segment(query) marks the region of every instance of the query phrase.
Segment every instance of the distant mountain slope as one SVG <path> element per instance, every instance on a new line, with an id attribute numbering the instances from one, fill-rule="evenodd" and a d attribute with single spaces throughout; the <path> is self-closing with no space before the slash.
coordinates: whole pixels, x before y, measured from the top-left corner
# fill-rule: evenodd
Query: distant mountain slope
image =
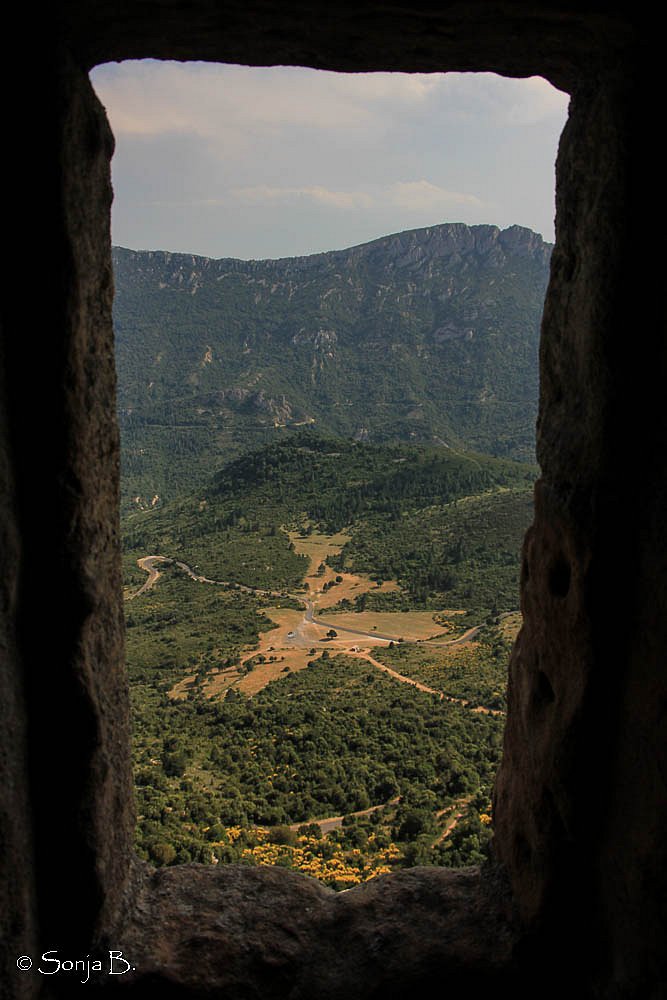
<path id="1" fill-rule="evenodd" d="M 325 432 L 376 442 L 396 440 L 434 443 L 527 460 L 532 459 L 537 396 L 537 347 L 551 248 L 529 229 L 445 224 L 390 236 L 354 248 L 306 257 L 262 261 L 218 260 L 179 254 L 114 249 L 117 361 L 126 494 L 173 496 L 239 453 L 299 425 L 310 424 Z"/>

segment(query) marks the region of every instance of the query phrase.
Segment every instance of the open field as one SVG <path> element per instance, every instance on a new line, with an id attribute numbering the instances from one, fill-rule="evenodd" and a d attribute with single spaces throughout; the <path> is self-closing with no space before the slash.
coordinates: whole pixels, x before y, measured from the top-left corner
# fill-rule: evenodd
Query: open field
<path id="1" fill-rule="evenodd" d="M 186 699 L 196 675 L 190 674 L 180 680 L 169 690 L 168 695 L 169 698 L 174 701 L 180 701 Z"/>
<path id="2" fill-rule="evenodd" d="M 423 611 L 395 612 L 382 612 L 368 611 L 356 613 L 337 612 L 333 614 L 329 613 L 332 621 L 342 628 L 348 627 L 370 632 L 374 631 L 395 636 L 410 641 L 418 641 L 440 636 L 446 638 L 455 633 L 455 624 L 439 624 L 434 617 L 435 612 Z"/>
<path id="3" fill-rule="evenodd" d="M 230 688 L 236 686 L 238 681 L 244 676 L 238 666 L 221 669 L 214 669 L 209 675 L 203 690 L 207 696 L 211 696 L 209 692 L 214 688 L 216 694 L 220 695 Z M 168 696 L 173 702 L 186 699 L 192 688 L 196 678 L 196 674 L 189 674 L 177 682 L 168 692 Z"/>
<path id="4" fill-rule="evenodd" d="M 365 574 L 354 574 L 346 572 L 337 573 L 327 566 L 325 575 L 319 578 L 316 586 L 311 586 L 311 594 L 316 602 L 318 608 L 329 608 L 341 601 L 346 599 L 352 602 L 358 597 L 365 593 L 371 592 L 375 594 L 387 593 L 401 589 L 395 581 L 384 581 L 380 587 Z M 320 593 L 319 589 L 328 580 L 333 581 L 329 589 L 324 593 Z M 342 577 L 341 582 L 335 583 L 337 577 Z"/>
<path id="5" fill-rule="evenodd" d="M 272 631 L 261 633 L 257 647 L 242 654 L 241 661 L 243 666 L 250 660 L 254 661 L 252 669 L 249 673 L 238 672 L 234 678 L 230 671 L 222 671 L 211 676 L 204 686 L 204 694 L 211 699 L 220 696 L 232 685 L 251 697 L 272 681 L 278 679 L 286 670 L 297 671 L 305 668 L 313 657 L 312 649 L 319 653 L 326 649 L 333 655 L 338 652 L 345 652 L 351 649 L 370 648 L 390 645 L 386 639 L 344 634 L 333 640 L 327 638 L 327 628 L 305 621 L 303 613 L 291 610 L 268 608 L 263 612 L 279 626 Z M 264 657 L 266 662 L 258 662 L 259 657 Z"/>
<path id="6" fill-rule="evenodd" d="M 235 687 L 249 696 L 255 695 L 272 681 L 276 680 L 288 671 L 295 672 L 305 668 L 312 657 L 308 650 L 296 648 L 277 651 L 268 655 L 275 656 L 274 662 L 257 663 L 250 672 L 243 677 Z"/>
<path id="7" fill-rule="evenodd" d="M 398 590 L 398 584 L 394 581 L 386 581 L 379 587 L 367 574 L 338 573 L 325 563 L 327 556 L 338 555 L 351 538 L 345 531 L 330 535 L 314 531 L 310 535 L 303 537 L 296 531 L 290 531 L 289 536 L 297 554 L 307 556 L 310 561 L 304 582 L 307 586 L 309 594 L 315 599 L 319 608 L 329 607 L 344 599 L 352 601 L 357 597 L 371 590 L 377 593 L 383 593 Z M 325 592 L 325 584 L 330 588 Z M 340 582 L 335 581 L 340 578 Z"/>
<path id="8" fill-rule="evenodd" d="M 310 561 L 306 576 L 306 578 L 316 575 L 319 566 L 325 562 L 327 557 L 331 555 L 338 555 L 344 546 L 352 539 L 344 530 L 332 535 L 325 535 L 315 531 L 306 536 L 302 536 L 298 531 L 289 531 L 289 537 L 298 555 L 306 555 Z"/>

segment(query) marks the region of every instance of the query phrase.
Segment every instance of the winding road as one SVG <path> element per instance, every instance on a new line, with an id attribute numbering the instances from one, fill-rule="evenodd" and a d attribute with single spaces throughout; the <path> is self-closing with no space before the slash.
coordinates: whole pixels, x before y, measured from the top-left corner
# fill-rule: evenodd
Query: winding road
<path id="1" fill-rule="evenodd" d="M 135 599 L 155 586 L 161 575 L 156 567 L 159 563 L 175 565 L 189 576 L 195 582 L 213 585 L 230 587 L 264 597 L 289 597 L 302 603 L 305 607 L 303 620 L 290 635 L 291 646 L 310 648 L 315 643 L 322 641 L 322 637 L 314 631 L 316 626 L 371 639 L 399 643 L 403 640 L 399 637 L 374 631 L 370 632 L 350 627 L 344 627 L 335 622 L 330 622 L 315 616 L 315 603 L 312 598 L 301 595 L 287 595 L 283 592 L 264 590 L 226 581 L 216 581 L 194 571 L 187 563 L 157 554 L 137 559 L 138 566 L 148 574 L 148 578 L 139 590 L 127 597 L 128 601 Z M 477 705 L 471 706 L 467 700 L 451 696 L 400 673 L 376 659 L 366 650 L 353 649 L 340 651 L 346 655 L 368 662 L 397 681 L 414 687 L 418 690 L 435 696 L 441 700 L 467 708 L 472 712 L 496 716 L 505 716 L 504 711 Z M 445 641 L 417 640 L 421 644 L 440 647 L 454 646 L 472 641 L 482 627 L 478 625 L 471 628 L 457 638 Z"/>
<path id="2" fill-rule="evenodd" d="M 145 556 L 138 559 L 137 564 L 140 568 L 149 574 L 148 580 L 133 594 L 126 597 L 126 601 L 134 600 L 155 585 L 162 574 L 155 567 L 157 563 L 164 563 L 178 567 L 195 582 L 233 588 L 244 592 L 267 597 L 284 597 L 293 595 L 287 595 L 283 592 L 265 590 L 227 581 L 217 581 L 197 573 L 188 565 L 181 561 L 172 558 L 159 555 Z M 301 597 L 294 598 L 303 601 Z"/>
<path id="3" fill-rule="evenodd" d="M 266 597 L 289 597 L 303 604 L 305 608 L 303 624 L 317 626 L 366 638 L 377 639 L 398 643 L 403 641 L 401 637 L 380 632 L 357 629 L 349 626 L 343 626 L 336 622 L 331 622 L 315 616 L 315 603 L 311 598 L 296 594 L 285 594 L 285 592 L 265 590 L 227 581 L 214 580 L 195 572 L 187 563 L 161 555 L 152 555 L 137 559 L 137 565 L 149 575 L 147 581 L 133 594 L 126 597 L 127 601 L 136 599 L 154 586 L 162 574 L 156 568 L 156 564 L 165 563 L 177 566 L 195 582 L 226 587 L 233 587 L 244 592 Z M 419 643 L 442 647 L 452 646 L 471 641 L 483 626 L 474 626 L 455 639 L 443 641 L 424 639 L 414 640 Z M 310 645 L 313 641 L 313 635 L 302 636 L 304 644 Z"/>

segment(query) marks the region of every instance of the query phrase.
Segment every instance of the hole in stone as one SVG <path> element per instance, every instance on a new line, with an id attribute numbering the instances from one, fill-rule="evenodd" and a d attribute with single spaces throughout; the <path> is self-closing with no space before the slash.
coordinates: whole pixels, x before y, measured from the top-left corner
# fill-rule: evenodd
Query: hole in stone
<path id="1" fill-rule="evenodd" d="M 522 579 L 525 584 L 530 580 L 530 566 L 528 558 L 524 557 L 522 561 Z"/>
<path id="2" fill-rule="evenodd" d="M 555 701 L 555 693 L 549 679 L 544 671 L 540 670 L 536 676 L 534 694 L 535 701 L 539 705 L 546 705 Z"/>
<path id="3" fill-rule="evenodd" d="M 565 598 L 569 592 L 571 579 L 571 569 L 570 564 L 564 556 L 560 555 L 552 565 L 549 571 L 549 588 L 553 596 L 560 598 Z"/>
<path id="4" fill-rule="evenodd" d="M 531 860 L 532 854 L 532 849 L 526 837 L 521 834 L 516 834 L 513 839 L 515 856 L 520 866 L 521 865 L 525 865 Z"/>
<path id="5" fill-rule="evenodd" d="M 460 418 L 471 408 L 471 367 L 486 373 L 474 392 L 480 416 L 470 422 L 466 447 L 521 459 L 532 453 L 533 420 L 526 417 L 508 434 L 474 437 L 508 403 L 486 352 L 474 365 L 464 351 L 485 335 L 489 349 L 502 334 L 497 317 L 484 327 L 479 311 L 502 296 L 498 275 L 502 254 L 529 255 L 540 242 L 517 228 L 491 233 L 480 257 L 498 261 L 485 272 L 486 306 L 472 304 L 446 274 L 427 320 L 420 316 L 419 296 L 408 289 L 445 256 L 464 256 L 473 230 L 457 223 L 440 251 L 427 258 L 419 235 L 388 240 L 388 258 L 399 257 L 392 284 L 377 280 L 372 297 L 405 295 L 403 316 L 426 331 L 406 356 L 399 351 L 407 326 L 374 355 L 365 341 L 364 402 L 381 399 L 391 419 L 350 428 L 339 415 L 332 426 L 369 450 L 365 469 L 353 467 L 336 502 L 323 489 L 344 446 L 321 446 L 300 437 L 288 464 L 292 475 L 308 452 L 330 460 L 298 522 L 283 518 L 263 523 L 284 469 L 270 447 L 286 438 L 286 424 L 326 423 L 326 408 L 292 400 L 304 391 L 297 378 L 298 352 L 285 351 L 279 390 L 265 389 L 266 368 L 254 364 L 265 331 L 279 344 L 281 327 L 266 313 L 266 304 L 297 271 L 264 273 L 262 261 L 218 260 L 223 256 L 282 257 L 319 248 L 326 211 L 357 226 L 378 193 L 376 181 L 353 189 L 294 178 L 286 164 L 288 139 L 273 148 L 281 183 L 259 178 L 258 165 L 271 158 L 267 148 L 223 194 L 205 190 L 204 166 L 172 133 L 206 131 L 200 115 L 183 108 L 182 89 L 153 114 L 136 97 L 111 112 L 119 154 L 132 134 L 156 156 L 149 167 L 114 172 L 117 204 L 137 225 L 160 213 L 170 236 L 137 236 L 130 224 L 119 242 L 167 247 L 169 254 L 116 250 L 120 401 L 123 438 L 126 570 L 138 590 L 137 558 L 163 575 L 160 583 L 128 608 L 128 657 L 137 715 L 137 784 L 141 853 L 158 866 L 193 860 L 292 864 L 298 849 L 321 860 L 295 865 L 341 889 L 397 865 L 476 863 L 489 828 L 488 793 L 500 747 L 509 625 L 502 615 L 516 608 L 520 539 L 532 515 L 532 471 L 523 482 L 499 483 L 488 466 L 487 493 L 498 488 L 493 503 L 477 488 L 482 456 L 470 459 L 457 486 L 425 484 L 418 519 L 400 505 L 431 459 L 411 464 L 407 450 L 415 440 L 445 457 L 460 454 L 422 415 L 434 402 L 405 379 L 388 384 L 383 355 L 396 354 L 405 372 L 422 363 L 424 383 L 444 351 L 463 364 Z M 291 603 L 301 581 L 288 577 L 300 551 L 314 559 L 319 543 L 322 557 L 309 568 L 309 593 L 348 585 L 349 614 L 381 615 L 373 601 L 388 598 L 383 627 L 365 622 L 364 640 L 393 634 L 362 657 L 363 643 L 350 631 L 345 667 L 335 664 L 342 632 L 356 624 L 332 614 L 332 622 L 309 606 L 310 626 L 318 615 L 328 634 L 311 638 L 298 665 L 271 641 L 266 618 L 278 623 L 281 642 L 292 643 Z M 361 375 L 341 353 L 340 317 L 324 303 L 336 300 L 337 273 L 349 265 L 336 255 L 329 289 L 323 291 L 315 316 L 306 322 L 307 300 L 287 343 L 319 361 L 306 372 L 335 414 L 345 413 Z M 330 237 L 325 249 L 408 228 L 420 233 L 435 231 L 432 216 L 461 210 L 476 200 L 408 172 L 420 159 L 398 131 L 395 142 L 409 177 L 379 184 L 401 210 L 419 211 L 372 232 Z M 395 490 L 378 494 L 389 519 L 364 526 L 363 544 L 383 566 L 356 556 L 348 566 L 331 539 L 348 525 L 339 516 L 352 495 L 365 504 L 368 470 L 379 471 L 371 448 L 385 446 L 387 426 L 405 425 L 400 449 L 382 460 L 398 468 Z M 310 219 L 309 246 L 269 243 L 251 251 L 218 244 L 210 259 L 177 253 L 201 248 L 183 231 L 184 203 L 190 201 L 208 242 L 243 222 L 239 237 L 295 237 L 299 220 Z M 476 630 L 484 678 L 461 677 L 473 643 L 443 651 L 395 622 L 403 614 L 430 616 L 441 641 Z M 249 414 L 255 418 L 251 447 L 269 447 L 261 460 L 241 458 L 211 486 L 203 474 L 252 449 L 229 446 L 229 438 Z M 239 335 L 240 320 L 207 311 L 214 289 L 232 288 L 245 318 L 261 312 L 262 327 Z M 410 610 L 406 612 L 393 584 L 412 560 L 421 569 L 410 585 Z M 314 145 L 302 86 L 294 106 L 301 117 L 300 150 Z M 216 488 L 248 484 L 235 506 L 217 507 Z M 238 363 L 214 337 L 222 327 L 241 337 Z M 157 162 L 178 163 L 177 190 L 162 184 Z M 183 519 L 175 519 L 173 506 L 188 475 L 193 482 Z M 237 118 L 225 141 L 230 164 L 241 146 Z M 269 92 L 248 111 L 257 130 L 273 96 Z M 410 100 L 422 99 L 432 82 L 415 75 L 409 82 Z M 494 171 L 515 178 L 516 156 L 495 159 Z M 376 338 L 386 337 L 400 322 L 388 306 Z M 176 356 L 184 375 L 175 394 L 167 369 Z M 163 297 L 169 300 L 160 322 L 151 324 L 147 311 Z M 281 588 L 285 598 L 279 615 L 262 611 Z M 250 511 L 247 498 L 262 475 L 266 489 Z M 448 507 L 456 532 L 450 544 L 440 507 Z M 487 553 L 491 521 L 505 540 Z M 349 184 L 358 179 L 360 162 L 348 153 Z M 204 524 L 209 516 L 225 544 L 218 545 Z M 417 127 L 403 109 L 398 117 L 408 134 Z M 285 560 L 280 582 L 266 564 Z M 303 687 L 309 671 L 314 685 L 304 708 Z M 527 499 L 520 515 L 511 504 L 521 490 Z M 324 730 L 335 712 L 338 743 Z M 181 352 L 184 324 L 195 349 Z M 341 367 L 348 391 L 335 397 Z M 244 554 L 256 535 L 251 572 Z M 352 332 L 362 343 L 367 315 Z M 358 129 L 362 149 L 367 156 L 368 130 Z M 365 266 L 379 268 L 377 245 Z M 286 200 L 292 215 L 279 216 L 277 206 Z M 537 334 L 521 351 L 536 354 Z M 366 591 L 347 577 L 368 577 Z M 134 205 L 123 193 L 134 182 Z M 258 551 L 271 553 L 260 567 Z"/>

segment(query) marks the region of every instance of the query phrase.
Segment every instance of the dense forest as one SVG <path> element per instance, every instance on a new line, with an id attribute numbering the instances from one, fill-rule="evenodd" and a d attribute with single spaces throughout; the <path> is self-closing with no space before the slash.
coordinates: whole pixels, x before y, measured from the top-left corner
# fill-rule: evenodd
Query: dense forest
<path id="1" fill-rule="evenodd" d="M 517 554 L 532 514 L 532 487 L 519 485 L 408 511 L 397 517 L 368 516 L 352 530 L 352 539 L 331 563 L 336 569 L 367 573 L 377 580 L 397 579 L 403 589 L 401 593 L 375 595 L 371 592 L 358 597 L 354 604 L 356 610 L 407 609 L 411 607 L 438 607 L 445 596 L 448 604 L 464 607 L 475 617 L 485 610 L 494 615 L 517 607 Z"/>

